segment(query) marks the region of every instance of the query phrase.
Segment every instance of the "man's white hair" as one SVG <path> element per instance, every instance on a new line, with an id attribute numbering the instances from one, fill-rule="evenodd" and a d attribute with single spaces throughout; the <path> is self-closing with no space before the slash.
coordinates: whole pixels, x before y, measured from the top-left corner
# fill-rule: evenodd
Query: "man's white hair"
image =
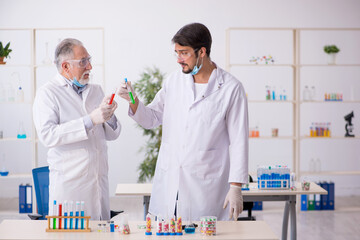
<path id="1" fill-rule="evenodd" d="M 59 73 L 62 73 L 62 63 L 66 60 L 71 59 L 74 57 L 73 48 L 76 46 L 83 46 L 82 42 L 76 39 L 70 38 L 69 38 L 62 40 L 57 46 L 55 52 L 55 63 Z"/>

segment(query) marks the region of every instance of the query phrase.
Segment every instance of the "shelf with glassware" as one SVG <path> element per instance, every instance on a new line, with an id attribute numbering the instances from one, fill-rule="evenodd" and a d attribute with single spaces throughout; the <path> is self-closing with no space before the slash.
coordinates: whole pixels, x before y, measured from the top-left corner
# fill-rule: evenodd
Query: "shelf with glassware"
<path id="1" fill-rule="evenodd" d="M 325 179 L 330 179 L 339 181 L 343 186 L 347 184 L 348 179 L 359 176 L 360 172 L 357 167 L 348 167 L 356 164 L 356 155 L 346 153 L 355 146 L 360 138 L 359 136 L 346 137 L 349 130 L 352 135 L 352 126 L 347 128 L 345 124 L 346 133 L 343 135 L 339 124 L 342 123 L 335 113 L 343 112 L 348 117 L 348 111 L 352 111 L 358 109 L 360 101 L 356 93 L 359 86 L 357 79 L 360 77 L 359 66 L 360 68 L 359 60 L 355 53 L 351 50 L 359 48 L 360 29 L 309 29 L 305 30 L 301 29 L 297 29 L 297 67 L 296 65 L 297 73 L 296 77 L 299 81 L 297 88 L 299 99 L 299 109 L 298 122 L 307 119 L 310 129 L 300 134 L 300 125 L 298 126 L 299 140 L 299 154 L 301 154 L 301 160 L 299 156 L 298 171 L 299 177 L 314 178 L 318 180 Z M 323 63 L 325 48 L 324 43 L 330 41 L 335 43 L 342 48 L 343 52 L 339 59 L 338 63 L 333 62 Z M 317 120 L 332 119 L 333 123 L 317 123 L 315 128 L 313 120 Z M 318 157 L 314 158 L 314 154 L 326 160 L 326 169 L 321 170 L 321 162 Z M 334 124 L 334 134 L 329 131 L 327 125 Z M 344 163 L 339 170 L 338 158 Z M 316 96 L 315 86 L 321 90 Z M 309 160 L 309 167 L 307 172 L 306 164 Z M 348 34 L 354 36 L 346 40 Z M 307 149 L 313 149 L 309 153 Z M 309 113 L 308 117 L 303 115 Z M 303 163 L 300 168 L 300 162 Z"/>
<path id="2" fill-rule="evenodd" d="M 283 72 L 286 67 L 294 69 L 293 82 L 293 96 L 291 100 L 283 101 L 265 99 L 260 101 L 258 87 L 253 87 L 253 91 L 251 95 L 258 95 L 248 100 L 249 108 L 262 104 L 275 103 L 285 103 L 292 104 L 294 108 L 292 125 L 294 130 L 293 136 L 285 136 L 281 139 L 292 139 L 294 144 L 293 147 L 294 156 L 293 163 L 294 171 L 299 179 L 305 172 L 300 170 L 300 155 L 302 155 L 300 142 L 306 143 L 314 139 L 322 145 L 321 141 L 357 141 L 360 137 L 349 137 L 341 136 L 338 131 L 334 134 L 324 137 L 314 137 L 300 132 L 301 115 L 308 111 L 314 111 L 303 108 L 309 108 L 320 106 L 335 107 L 339 105 L 346 107 L 359 106 L 360 100 L 356 95 L 356 87 L 353 91 L 348 89 L 343 99 L 342 93 L 336 93 L 332 92 L 335 88 L 325 89 L 329 92 L 324 92 L 321 97 L 310 99 L 304 99 L 302 96 L 303 90 L 299 87 L 304 87 L 305 79 L 302 71 L 315 71 L 312 69 L 319 69 L 319 71 L 356 71 L 356 75 L 348 73 L 347 78 L 340 75 L 339 80 L 350 79 L 358 79 L 358 71 L 353 69 L 359 69 L 358 58 L 353 57 L 345 57 L 341 56 L 338 63 L 325 64 L 325 54 L 322 49 L 324 45 L 316 41 L 307 41 L 304 37 L 303 30 L 327 31 L 332 29 L 313 29 L 275 28 L 231 28 L 226 30 L 226 69 L 240 79 L 245 79 L 249 76 L 251 80 L 261 80 L 256 83 L 266 85 L 263 79 L 253 77 L 258 70 L 251 70 L 255 68 L 261 71 L 267 70 L 267 74 L 276 69 Z M 274 62 L 255 61 L 251 54 L 260 54 L 261 50 L 264 53 L 276 53 Z M 276 43 L 272 42 L 267 45 L 266 37 L 269 32 L 273 32 L 279 36 L 285 36 L 285 38 L 279 37 Z M 323 174 L 336 174 L 341 175 L 354 174 L 359 175 L 360 171 L 328 171 Z M 327 78 L 320 78 L 321 81 L 314 84 L 317 88 L 324 90 L 323 87 L 326 83 Z M 253 141 L 257 140 L 280 139 L 275 137 L 264 137 L 259 135 L 259 137 L 250 137 L 249 140 Z M 279 73 L 276 77 L 272 76 L 262 75 L 267 79 L 271 80 L 271 84 L 277 84 Z M 284 49 L 282 52 L 274 45 L 284 45 Z M 308 82 L 312 82 L 315 77 L 308 74 Z M 337 34 L 336 39 L 338 40 L 344 34 Z M 344 29 L 351 31 L 360 31 L 360 29 Z M 291 57 L 286 58 L 285 53 L 289 56 L 292 53 Z M 311 89 L 309 84 L 310 93 L 316 89 Z M 317 58 L 312 58 L 315 52 Z M 279 62 L 280 54 L 283 58 Z M 347 46 L 346 50 L 352 49 Z M 281 104 L 281 106 L 286 106 L 286 104 Z M 328 111 L 325 107 L 324 111 Z"/>
<path id="3" fill-rule="evenodd" d="M 261 136 L 257 137 L 249 137 L 249 140 L 296 140 L 296 138 L 292 136 Z"/>
<path id="4" fill-rule="evenodd" d="M 32 178 L 32 174 L 26 173 L 11 173 L 13 174 L 9 174 L 5 176 L 1 176 L 0 174 L 0 180 L 16 179 L 30 179 Z"/>
<path id="5" fill-rule="evenodd" d="M 353 137 L 338 136 L 322 137 L 316 137 L 306 136 L 302 136 L 301 135 L 300 140 L 310 140 L 308 139 L 316 140 L 355 140 L 360 139 L 360 137 L 357 136 Z"/>
<path id="6" fill-rule="evenodd" d="M 30 142 L 34 139 L 28 137 L 24 138 L 18 138 L 12 137 L 14 138 L 0 138 L 0 142 L 2 141 L 6 142 L 7 141 L 14 142 L 12 141 L 26 142 Z"/>
<path id="7" fill-rule="evenodd" d="M 21 178 L 31 176 L 31 169 L 39 166 L 39 159 L 45 156 L 39 156 L 39 141 L 36 135 L 36 131 L 32 121 L 32 106 L 36 93 L 36 89 L 54 75 L 56 68 L 50 56 L 49 52 L 54 52 L 56 46 L 62 38 L 72 35 L 83 41 L 87 38 L 87 48 L 92 55 L 93 53 L 95 62 L 93 66 L 95 69 L 94 73 L 97 74 L 97 82 L 105 89 L 104 54 L 104 28 L 83 28 L 73 29 L 69 28 L 55 29 L 45 29 L 33 28 L 29 29 L 0 29 L 0 36 L 11 42 L 11 46 L 16 46 L 11 53 L 11 59 L 4 65 L 0 65 L 0 70 L 3 75 L 6 74 L 8 81 L 0 80 L 0 106 L 2 111 L 8 111 L 16 106 L 17 117 L 24 119 L 25 128 L 24 132 L 27 136 L 21 134 L 20 139 L 14 133 L 18 130 L 13 127 L 10 135 L 1 131 L 0 143 L 2 143 L 2 148 L 11 151 L 8 145 L 11 144 L 25 143 L 30 147 L 26 157 L 32 162 L 26 166 L 26 173 L 15 173 L 11 171 L 6 177 L 2 177 L 2 179 L 10 179 Z M 18 99 L 17 88 L 17 84 L 11 91 L 7 89 L 7 82 L 15 83 L 12 78 L 12 72 L 19 72 L 24 80 L 20 83 L 25 83 L 24 90 L 26 90 L 24 99 Z M 9 132 L 11 130 L 5 129 L 8 124 L 14 124 L 9 119 L 3 123 L 3 128 Z M 12 97 L 8 99 L 7 95 L 11 92 L 14 92 Z M 24 158 L 20 154 L 17 158 Z M 26 113 L 22 113 L 24 109 Z M 9 118 L 14 117 L 9 115 Z M 20 98 L 22 94 L 19 94 Z"/>
<path id="8" fill-rule="evenodd" d="M 306 171 L 302 171 L 300 172 L 302 176 L 329 176 L 340 175 L 338 176 L 347 175 L 360 175 L 360 171 L 312 171 L 314 172 Z"/>

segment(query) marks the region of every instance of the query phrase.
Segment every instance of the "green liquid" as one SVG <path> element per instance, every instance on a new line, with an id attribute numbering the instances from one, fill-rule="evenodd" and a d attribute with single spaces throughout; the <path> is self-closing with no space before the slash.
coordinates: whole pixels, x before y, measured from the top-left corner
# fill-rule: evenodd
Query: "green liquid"
<path id="1" fill-rule="evenodd" d="M 53 229 L 56 229 L 56 218 L 53 218 Z"/>
<path id="2" fill-rule="evenodd" d="M 132 92 L 129 92 L 129 94 L 132 104 L 135 104 L 135 102 Z"/>

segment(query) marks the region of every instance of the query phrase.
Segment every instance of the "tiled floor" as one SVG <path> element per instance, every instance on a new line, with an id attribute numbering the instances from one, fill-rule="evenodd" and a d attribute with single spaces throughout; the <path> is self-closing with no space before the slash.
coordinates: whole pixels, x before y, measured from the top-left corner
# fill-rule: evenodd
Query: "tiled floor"
<path id="1" fill-rule="evenodd" d="M 303 212 L 299 211 L 297 214 L 297 238 L 301 240 L 304 239 L 321 240 L 325 239 L 330 240 L 334 239 L 339 240 L 345 240 L 360 239 L 360 196 L 335 198 L 336 211 L 317 211 Z M 257 220 L 264 220 L 273 230 L 280 240 L 281 232 L 284 202 L 264 202 L 264 211 L 252 211 Z M 113 197 L 111 200 L 111 209 L 116 210 L 123 210 L 129 214 L 129 220 L 143 220 L 143 202 L 141 197 Z M 0 222 L 5 219 L 28 219 L 27 215 L 22 215 L 10 210 L 5 210 L 5 207 L 2 203 L 0 214 Z M 247 213 L 243 213 L 244 217 Z"/>

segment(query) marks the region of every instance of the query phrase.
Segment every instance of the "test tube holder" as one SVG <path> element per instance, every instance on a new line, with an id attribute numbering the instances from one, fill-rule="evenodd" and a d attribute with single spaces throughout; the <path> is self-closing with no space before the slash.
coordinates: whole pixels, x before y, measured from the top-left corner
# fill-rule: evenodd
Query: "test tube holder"
<path id="1" fill-rule="evenodd" d="M 279 179 L 265 180 L 261 179 L 259 184 L 259 188 L 257 189 L 272 190 L 289 190 L 290 188 L 290 180 Z M 268 188 L 268 183 L 269 183 L 273 186 L 274 183 L 279 184 L 280 182 L 280 186 L 273 187 L 269 187 Z M 263 183 L 265 187 L 262 187 Z M 285 184 L 285 188 L 284 186 Z"/>
<path id="2" fill-rule="evenodd" d="M 46 219 L 47 217 L 48 224 L 48 228 L 47 226 L 46 232 L 91 232 L 91 228 L 89 228 L 89 221 L 91 217 L 89 216 L 45 216 Z M 70 229 L 69 228 L 65 229 L 61 228 L 61 229 L 58 228 L 54 229 L 50 227 L 50 223 L 53 218 L 61 219 L 59 218 L 66 219 L 72 219 L 70 218 L 77 219 L 86 219 L 85 229 Z"/>

